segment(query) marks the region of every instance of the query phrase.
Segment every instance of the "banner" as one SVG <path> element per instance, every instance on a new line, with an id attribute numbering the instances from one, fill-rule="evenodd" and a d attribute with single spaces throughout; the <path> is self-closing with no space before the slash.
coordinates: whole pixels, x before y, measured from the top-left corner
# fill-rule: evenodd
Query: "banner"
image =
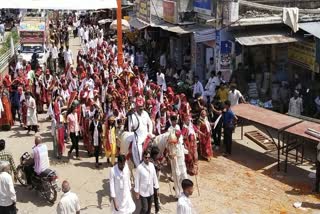
<path id="1" fill-rule="evenodd" d="M 20 23 L 19 27 L 19 31 L 45 31 L 45 24 L 44 22 L 38 23 L 22 23 L 24 22 Z"/>
<path id="2" fill-rule="evenodd" d="M 176 24 L 178 23 L 177 18 L 177 13 L 176 2 L 168 0 L 163 0 L 163 19 L 167 22 L 174 24 Z"/>
<path id="3" fill-rule="evenodd" d="M 137 9 L 136 13 L 136 17 L 142 21 L 148 23 L 150 23 L 150 0 L 136 0 L 136 9 Z"/>
<path id="4" fill-rule="evenodd" d="M 230 41 L 221 41 L 220 52 L 220 69 L 223 70 L 230 70 L 231 68 L 231 64 L 232 58 L 231 53 L 232 55 L 232 42 Z"/>
<path id="5" fill-rule="evenodd" d="M 210 16 L 212 12 L 211 4 L 212 0 L 194 0 L 193 7 L 194 5 L 194 11 L 198 12 L 199 13 L 205 14 Z"/>
<path id="6" fill-rule="evenodd" d="M 312 71 L 315 71 L 316 53 L 316 45 L 314 41 L 312 42 L 308 42 L 303 41 L 299 42 L 293 43 L 288 46 L 288 58 L 289 62 L 295 64 Z"/>
<path id="7" fill-rule="evenodd" d="M 21 31 L 20 34 L 20 42 L 23 43 L 41 43 L 45 42 L 44 31 Z"/>

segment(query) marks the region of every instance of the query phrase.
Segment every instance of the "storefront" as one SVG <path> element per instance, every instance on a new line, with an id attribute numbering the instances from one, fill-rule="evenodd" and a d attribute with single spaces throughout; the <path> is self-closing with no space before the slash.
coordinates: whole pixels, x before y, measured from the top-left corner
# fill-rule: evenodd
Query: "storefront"
<path id="1" fill-rule="evenodd" d="M 195 74 L 199 76 L 199 79 L 203 81 L 207 80 L 210 75 L 210 68 L 208 71 L 208 66 L 210 63 L 210 58 L 215 58 L 215 51 L 216 43 L 215 41 L 216 37 L 215 33 L 215 29 L 208 29 L 206 30 L 198 31 L 193 33 L 192 38 L 192 48 L 193 52 L 192 57 L 192 62 L 193 68 L 192 68 L 195 72 Z M 213 60 L 213 66 L 215 69 L 215 60 Z"/>

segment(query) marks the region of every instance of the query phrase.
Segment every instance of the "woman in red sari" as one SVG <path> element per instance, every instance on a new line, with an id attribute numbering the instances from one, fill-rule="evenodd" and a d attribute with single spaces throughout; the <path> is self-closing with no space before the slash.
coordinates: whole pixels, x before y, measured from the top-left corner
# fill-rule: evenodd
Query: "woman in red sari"
<path id="1" fill-rule="evenodd" d="M 182 115 L 183 122 L 183 126 L 181 132 L 183 139 L 185 147 L 188 151 L 188 154 L 185 155 L 185 159 L 187 171 L 188 174 L 192 176 L 198 174 L 198 156 L 196 140 L 196 131 L 197 131 L 196 127 L 192 124 L 191 120 L 191 116 L 186 114 Z"/>
<path id="2" fill-rule="evenodd" d="M 202 110 L 200 114 L 199 123 L 199 127 L 200 131 L 199 134 L 200 150 L 201 156 L 209 161 L 211 161 L 213 154 L 211 142 L 211 125 L 209 121 L 208 120 L 206 110 Z"/>
<path id="3" fill-rule="evenodd" d="M 0 88 L 0 129 L 6 131 L 10 130 L 14 123 L 12 116 L 11 110 L 11 106 L 8 96 L 9 91 L 5 91 L 5 90 L 1 85 Z"/>

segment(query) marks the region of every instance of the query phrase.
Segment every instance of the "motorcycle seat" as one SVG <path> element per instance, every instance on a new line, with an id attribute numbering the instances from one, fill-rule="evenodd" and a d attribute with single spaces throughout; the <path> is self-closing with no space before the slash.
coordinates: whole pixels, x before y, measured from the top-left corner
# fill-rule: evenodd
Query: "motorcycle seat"
<path id="1" fill-rule="evenodd" d="M 55 172 L 54 171 L 50 169 L 48 169 L 44 170 L 44 171 L 40 173 L 39 177 L 43 178 L 53 176 Z"/>

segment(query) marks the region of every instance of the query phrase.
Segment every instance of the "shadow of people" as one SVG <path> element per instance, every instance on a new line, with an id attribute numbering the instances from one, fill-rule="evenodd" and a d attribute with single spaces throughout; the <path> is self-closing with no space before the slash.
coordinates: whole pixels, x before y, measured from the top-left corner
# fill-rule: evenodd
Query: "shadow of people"
<path id="1" fill-rule="evenodd" d="M 96 194 L 97 194 L 98 208 L 102 209 L 102 204 L 103 198 L 110 195 L 110 184 L 109 179 L 104 179 L 103 182 L 102 189 L 97 191 Z M 110 202 L 110 197 L 109 200 Z"/>
<path id="2" fill-rule="evenodd" d="M 161 204 L 163 204 L 163 205 L 168 203 L 175 202 L 178 200 L 172 195 L 166 195 L 162 193 L 159 193 L 159 196 Z"/>
<path id="3" fill-rule="evenodd" d="M 96 162 L 78 162 L 80 163 L 75 163 L 74 166 L 79 167 L 87 167 L 93 169 L 99 170 L 103 170 L 104 168 L 108 168 L 108 165 L 104 163 L 101 163 L 103 164 L 98 167 L 100 168 L 96 168 L 95 163 Z"/>

